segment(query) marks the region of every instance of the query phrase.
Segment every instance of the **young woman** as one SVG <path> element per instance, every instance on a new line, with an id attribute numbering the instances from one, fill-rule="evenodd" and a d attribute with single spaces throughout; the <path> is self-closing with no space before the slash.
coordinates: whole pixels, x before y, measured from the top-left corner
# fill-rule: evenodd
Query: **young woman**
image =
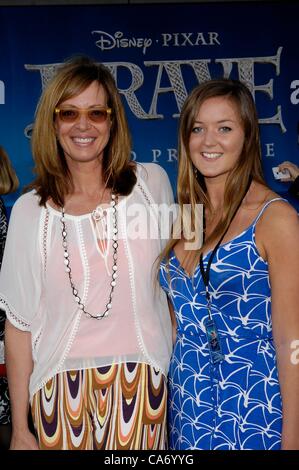
<path id="1" fill-rule="evenodd" d="M 204 204 L 204 242 L 202 248 L 195 250 L 187 249 L 186 221 L 182 218 L 182 239 L 173 238 L 161 255 L 160 281 L 168 296 L 176 317 L 177 333 L 169 374 L 169 399 L 170 445 L 172 449 L 299 449 L 299 367 L 293 357 L 294 340 L 299 339 L 299 227 L 298 216 L 294 209 L 266 186 L 262 176 L 258 122 L 255 106 L 251 94 L 245 85 L 238 81 L 220 79 L 206 82 L 195 88 L 186 101 L 180 117 L 178 195 L 182 215 L 184 204 L 191 204 L 194 214 L 197 204 Z M 191 221 L 195 230 L 201 229 Z"/>
<path id="2" fill-rule="evenodd" d="M 158 232 L 160 222 L 151 205 L 172 203 L 172 193 L 167 174 L 155 164 L 137 165 L 130 161 L 130 139 L 122 103 L 112 76 L 105 67 L 86 58 L 78 58 L 64 64 L 44 91 L 38 106 L 34 128 L 32 144 L 37 176 L 33 189 L 18 200 L 12 211 L 0 280 L 1 304 L 7 313 L 6 338 L 7 367 L 12 408 L 13 430 L 11 449 L 164 449 L 166 444 L 166 381 L 171 349 L 171 326 L 165 292 L 153 289 L 152 265 L 163 247 L 161 239 L 130 230 L 132 216 L 138 207 L 144 218 L 139 221 L 140 227 L 150 219 L 153 232 Z M 37 439 L 30 433 L 27 424 L 27 413 L 30 400 Z"/>

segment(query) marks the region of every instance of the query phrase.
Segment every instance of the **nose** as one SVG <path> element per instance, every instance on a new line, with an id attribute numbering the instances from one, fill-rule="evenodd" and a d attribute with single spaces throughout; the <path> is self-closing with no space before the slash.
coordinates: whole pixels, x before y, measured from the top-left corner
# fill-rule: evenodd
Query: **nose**
<path id="1" fill-rule="evenodd" d="M 204 141 L 205 145 L 209 146 L 213 146 L 217 144 L 217 139 L 214 130 L 210 129 L 206 129 L 204 135 Z"/>
<path id="2" fill-rule="evenodd" d="M 87 113 L 83 112 L 81 113 L 80 113 L 78 118 L 76 122 L 76 127 L 78 127 L 78 129 L 83 130 L 90 128 L 91 126 L 90 119 L 89 121 Z"/>

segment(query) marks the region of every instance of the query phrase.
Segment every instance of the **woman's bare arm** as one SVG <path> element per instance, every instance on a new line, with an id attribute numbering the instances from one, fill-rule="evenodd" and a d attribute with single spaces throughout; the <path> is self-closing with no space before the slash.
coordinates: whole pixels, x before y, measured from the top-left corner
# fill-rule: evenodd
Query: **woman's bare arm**
<path id="1" fill-rule="evenodd" d="M 22 331 L 16 328 L 6 319 L 5 332 L 5 356 L 12 415 L 12 438 L 10 448 L 13 450 L 38 450 L 39 448 L 36 439 L 30 431 L 28 427 L 29 391 L 29 381 L 33 366 L 31 348 L 31 333 Z"/>

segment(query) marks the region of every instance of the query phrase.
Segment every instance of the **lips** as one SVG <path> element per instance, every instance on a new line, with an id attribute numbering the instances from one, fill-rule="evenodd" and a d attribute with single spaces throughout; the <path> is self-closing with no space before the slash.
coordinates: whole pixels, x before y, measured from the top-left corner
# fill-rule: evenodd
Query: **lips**
<path id="1" fill-rule="evenodd" d="M 215 160 L 219 158 L 223 155 L 222 153 L 208 152 L 201 152 L 201 155 L 206 159 L 211 160 Z"/>
<path id="2" fill-rule="evenodd" d="M 87 145 L 94 142 L 95 140 L 95 138 L 91 137 L 72 137 L 72 141 L 76 144 L 85 145 Z"/>

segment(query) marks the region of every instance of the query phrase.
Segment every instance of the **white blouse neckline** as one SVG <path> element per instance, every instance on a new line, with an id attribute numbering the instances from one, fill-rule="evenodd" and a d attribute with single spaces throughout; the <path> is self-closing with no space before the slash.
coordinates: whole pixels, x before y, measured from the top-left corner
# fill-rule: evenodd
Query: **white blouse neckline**
<path id="1" fill-rule="evenodd" d="M 71 220 L 76 220 L 78 221 L 86 219 L 90 219 L 93 211 L 90 212 L 78 215 L 68 214 L 66 211 L 64 217 Z M 132 194 L 132 191 L 129 195 L 125 196 L 119 196 L 122 198 L 118 200 L 117 206 L 115 207 L 120 208 L 128 201 Z M 55 215 L 59 217 L 61 217 L 61 211 L 60 211 L 52 206 L 47 202 L 46 201 L 45 207 L 51 212 Z M 111 207 L 110 204 L 105 203 L 106 207 L 105 206 L 105 211 L 111 211 Z M 99 205 L 94 208 L 101 206 L 102 204 Z"/>

